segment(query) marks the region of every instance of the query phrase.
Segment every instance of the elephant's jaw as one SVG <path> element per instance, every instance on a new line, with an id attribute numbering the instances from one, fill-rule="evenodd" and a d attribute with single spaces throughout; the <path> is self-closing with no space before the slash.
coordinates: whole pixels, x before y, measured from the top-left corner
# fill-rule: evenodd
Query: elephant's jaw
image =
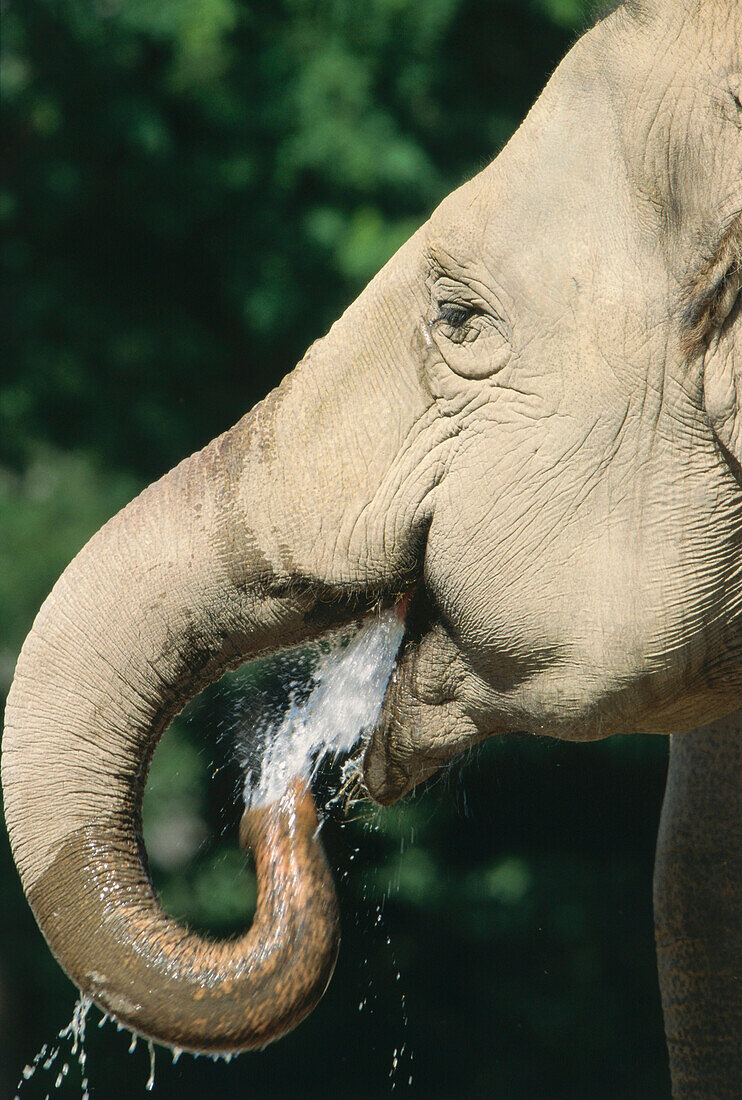
<path id="1" fill-rule="evenodd" d="M 385 805 L 395 802 L 453 758 L 487 738 L 503 733 L 524 732 L 576 742 L 601 740 L 614 735 L 636 732 L 663 734 L 697 728 L 725 711 L 739 709 L 738 646 L 733 626 L 727 644 L 722 647 L 731 673 L 720 667 L 711 679 L 705 666 L 685 670 L 684 693 L 677 692 L 677 671 L 670 666 L 663 677 L 646 671 L 627 680 L 620 672 L 592 664 L 585 652 L 556 653 L 505 686 L 497 675 L 488 678 L 440 621 L 428 622 L 420 636 L 414 627 L 415 600 L 408 621 L 408 630 L 382 706 L 381 716 L 364 754 L 363 773 L 366 789 L 376 802 Z M 490 655 L 494 667 L 501 663 Z"/>

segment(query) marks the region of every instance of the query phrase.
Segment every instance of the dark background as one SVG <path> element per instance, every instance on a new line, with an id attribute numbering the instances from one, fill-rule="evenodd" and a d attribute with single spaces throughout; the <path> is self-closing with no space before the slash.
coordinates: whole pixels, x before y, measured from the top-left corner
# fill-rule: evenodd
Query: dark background
<path id="1" fill-rule="evenodd" d="M 67 562 L 98 526 L 149 481 L 232 423 L 279 380 L 448 191 L 483 166 L 507 139 L 594 7 L 567 0 L 2 0 L 3 177 L 0 192 L 5 311 L 0 387 L 0 693 L 8 689 L 17 652 L 41 601 Z M 495 741 L 392 810 L 335 812 L 324 833 L 341 892 L 345 934 L 335 978 L 316 1014 L 279 1045 L 226 1066 L 160 1052 L 154 1095 L 164 1097 L 463 1097 L 651 1100 L 669 1095 L 650 916 L 652 854 L 665 771 L 664 742 L 629 737 L 589 747 L 519 738 Z M 230 759 L 229 715 L 258 681 L 250 671 L 201 698 L 167 735 L 156 756 L 144 813 L 153 870 L 166 908 L 198 927 L 229 935 L 247 922 L 255 890 L 234 842 L 238 777 Z M 0 852 L 0 1094 L 11 1097 L 23 1066 L 70 1018 L 75 995 L 35 928 L 4 840 Z M 127 1055 L 129 1040 L 89 1015 L 88 1070 L 94 1098 L 144 1096 L 148 1070 L 146 1050 Z M 61 1062 L 24 1085 L 21 1098 L 81 1096 L 75 1062 L 58 1093 L 52 1089 Z"/>

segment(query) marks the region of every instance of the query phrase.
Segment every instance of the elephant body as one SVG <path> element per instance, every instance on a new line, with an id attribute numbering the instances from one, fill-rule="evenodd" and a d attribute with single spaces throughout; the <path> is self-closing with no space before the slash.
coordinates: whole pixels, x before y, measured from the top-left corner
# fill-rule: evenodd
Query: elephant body
<path id="1" fill-rule="evenodd" d="M 334 940 L 329 882 L 299 818 L 283 805 L 265 835 L 294 837 L 294 862 L 265 888 L 282 896 L 294 882 L 295 920 L 268 920 L 235 961 L 226 944 L 217 953 L 160 914 L 149 883 L 140 835 L 141 796 L 151 755 L 163 730 L 188 698 L 229 668 L 264 652 L 308 639 L 379 604 L 408 607 L 402 652 L 362 765 L 368 794 L 385 804 L 402 796 L 456 754 L 487 737 L 516 730 L 581 741 L 636 731 L 673 735 L 670 783 L 658 850 L 656 893 L 659 959 L 676 1097 L 742 1096 L 740 721 L 723 722 L 742 707 L 742 7 L 740 0 L 626 0 L 577 41 L 516 134 L 492 164 L 446 199 L 279 387 L 229 431 L 143 493 L 99 532 L 69 566 L 41 610 L 21 653 L 7 709 L 2 772 L 9 832 L 24 888 L 50 944 L 73 979 L 105 1008 L 143 1033 L 193 1049 L 242 1049 L 276 1036 L 307 1012 L 326 984 Z M 277 1008 L 248 1033 L 238 1024 L 260 997 Z M 199 1013 L 198 991 L 209 987 L 221 1008 Z M 275 948 L 279 966 L 256 965 Z M 286 989 L 288 973 L 311 977 Z M 271 864 L 271 843 L 257 847 Z"/>

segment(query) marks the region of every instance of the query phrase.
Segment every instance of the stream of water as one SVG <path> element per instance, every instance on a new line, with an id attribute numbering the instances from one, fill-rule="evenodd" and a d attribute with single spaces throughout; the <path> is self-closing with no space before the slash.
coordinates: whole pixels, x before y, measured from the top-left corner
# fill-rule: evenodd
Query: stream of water
<path id="1" fill-rule="evenodd" d="M 250 736 L 260 738 L 261 750 L 257 763 L 249 742 L 240 754 L 240 739 L 238 735 L 238 750 L 245 775 L 245 803 L 254 806 L 263 805 L 279 800 L 292 780 L 299 777 L 309 780 L 323 762 L 350 752 L 376 723 L 404 632 L 404 623 L 393 608 L 365 621 L 353 636 L 333 639 L 326 650 L 320 653 L 313 671 L 311 691 L 307 694 L 305 685 L 297 684 L 290 695 L 288 708 L 281 716 L 267 720 Z"/>

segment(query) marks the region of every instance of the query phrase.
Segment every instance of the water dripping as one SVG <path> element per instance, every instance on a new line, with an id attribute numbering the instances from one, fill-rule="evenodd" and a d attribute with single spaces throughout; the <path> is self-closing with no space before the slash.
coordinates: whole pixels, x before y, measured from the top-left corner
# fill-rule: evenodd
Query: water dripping
<path id="1" fill-rule="evenodd" d="M 55 1089 L 59 1088 L 63 1082 L 69 1071 L 69 1063 L 64 1063 L 61 1068 L 55 1081 Z"/>
<path id="2" fill-rule="evenodd" d="M 396 1048 L 395 1048 L 392 1055 L 392 1061 L 389 1076 L 392 1081 L 392 1089 L 396 1089 L 396 1074 L 399 1062 L 400 1051 Z"/>
<path id="3" fill-rule="evenodd" d="M 148 1079 L 145 1087 L 147 1091 L 153 1091 L 155 1080 L 155 1048 L 152 1040 L 147 1041 L 150 1063 L 150 1070 Z"/>
<path id="4" fill-rule="evenodd" d="M 39 1069 L 48 1072 L 53 1068 L 59 1057 L 65 1040 L 71 1040 L 71 1055 L 76 1058 L 81 1071 L 81 1100 L 90 1100 L 89 1084 L 86 1073 L 85 1029 L 87 1016 L 93 1003 L 89 996 L 81 994 L 75 1004 L 70 1023 L 60 1030 L 57 1037 L 61 1041 L 53 1046 L 49 1042 L 43 1045 L 30 1064 L 25 1066 L 16 1087 L 15 1100 L 20 1100 L 20 1093 L 25 1083 L 32 1078 Z M 69 1071 L 69 1062 L 64 1062 L 56 1076 L 54 1088 L 59 1089 Z"/>
<path id="5" fill-rule="evenodd" d="M 92 998 L 82 993 L 76 1003 L 72 1018 L 69 1025 L 59 1032 L 60 1040 L 72 1035 L 72 1043 L 71 1054 L 77 1058 L 81 1074 L 81 1082 L 82 1100 L 89 1100 L 89 1084 L 86 1072 L 87 1053 L 85 1049 L 85 1033 L 87 1016 L 93 1004 Z"/>
<path id="6" fill-rule="evenodd" d="M 372 921 L 374 929 L 379 928 L 384 938 L 384 943 L 390 955 L 394 979 L 399 995 L 400 1016 L 401 1028 L 403 1036 L 408 1034 L 409 1024 L 406 1002 L 406 994 L 401 986 L 402 975 L 390 935 L 384 933 L 384 913 L 386 898 L 376 904 L 375 909 L 369 908 L 368 918 Z M 395 1091 L 401 1082 L 401 1076 L 406 1062 L 410 1072 L 407 1076 L 407 1087 L 411 1089 L 413 1081 L 412 1066 L 415 1054 L 409 1047 L 406 1039 L 392 1051 L 390 1067 L 388 1075 L 391 1082 L 390 1089 Z M 368 826 L 375 831 L 379 829 L 378 822 Z M 370 986 L 369 998 L 374 996 Z M 366 997 L 359 1008 L 367 1003 Z"/>

